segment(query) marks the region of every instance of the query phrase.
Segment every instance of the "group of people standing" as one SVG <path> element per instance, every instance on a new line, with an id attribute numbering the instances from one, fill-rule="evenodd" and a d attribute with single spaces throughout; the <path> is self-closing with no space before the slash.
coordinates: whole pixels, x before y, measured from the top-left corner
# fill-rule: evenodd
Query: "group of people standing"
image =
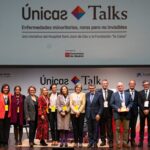
<path id="1" fill-rule="evenodd" d="M 136 83 L 134 80 L 129 81 L 129 87 L 126 91 L 122 82 L 117 82 L 117 91 L 115 92 L 109 89 L 109 83 L 107 79 L 103 79 L 101 83 L 102 88 L 97 90 L 96 89 L 95 85 L 89 83 L 88 88 L 89 92 L 87 93 L 82 92 L 82 84 L 76 84 L 74 88 L 74 92 L 70 94 L 67 86 L 65 85 L 61 86 L 59 94 L 57 91 L 57 85 L 53 83 L 50 87 L 50 94 L 48 88 L 42 87 L 40 96 L 36 96 L 36 89 L 33 85 L 28 88 L 28 96 L 24 96 L 21 92 L 21 87 L 18 85 L 14 87 L 14 92 L 13 96 L 10 92 L 10 88 L 8 84 L 4 84 L 1 89 L 0 98 L 0 147 L 8 146 L 9 133 L 11 124 L 15 125 L 14 126 L 14 134 L 16 145 L 22 145 L 23 127 L 25 123 L 29 123 L 29 142 L 30 148 L 37 144 L 34 141 L 35 138 L 40 140 L 40 144 L 47 147 L 49 140 L 49 127 L 50 129 L 52 141 L 51 142 L 52 146 L 56 146 L 60 143 L 60 147 L 68 147 L 67 141 L 70 128 L 70 120 L 71 120 L 73 129 L 74 141 L 74 147 L 82 147 L 83 139 L 83 135 L 84 121 L 86 117 L 86 119 L 88 130 L 88 138 L 89 142 L 88 147 L 97 147 L 98 143 L 99 135 L 101 140 L 100 146 L 105 146 L 107 141 L 110 148 L 113 148 L 114 142 L 113 129 L 112 125 L 113 119 L 115 124 L 116 132 L 116 147 L 119 148 L 124 147 L 129 149 L 129 142 L 131 142 L 131 146 L 137 146 L 135 141 L 136 133 L 136 124 L 139 111 L 140 119 L 140 141 L 138 145 L 139 147 L 143 147 L 144 133 L 145 120 L 147 117 L 148 127 L 148 146 L 150 146 L 150 115 L 149 111 L 150 105 L 150 96 L 149 92 L 150 84 L 147 80 L 143 81 L 143 85 L 144 89 L 138 93 L 135 89 Z M 121 123 L 123 126 L 123 140 L 121 143 L 120 132 L 120 127 Z M 131 134 L 129 135 L 129 129 Z"/>

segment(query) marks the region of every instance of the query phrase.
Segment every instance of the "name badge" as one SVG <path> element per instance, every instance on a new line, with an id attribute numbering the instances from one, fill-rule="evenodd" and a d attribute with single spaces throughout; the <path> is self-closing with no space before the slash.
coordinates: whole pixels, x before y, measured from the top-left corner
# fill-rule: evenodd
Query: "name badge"
<path id="1" fill-rule="evenodd" d="M 121 106 L 124 107 L 126 106 L 124 101 L 123 103 L 122 101 Z"/>
<path id="2" fill-rule="evenodd" d="M 79 110 L 79 106 L 77 105 L 74 107 L 76 111 Z"/>
<path id="3" fill-rule="evenodd" d="M 108 101 L 104 101 L 104 108 L 108 108 Z"/>
<path id="4" fill-rule="evenodd" d="M 63 106 L 62 109 L 63 111 L 67 111 L 67 106 Z"/>
<path id="5" fill-rule="evenodd" d="M 149 107 L 149 101 L 146 100 L 144 103 L 144 107 Z"/>
<path id="6" fill-rule="evenodd" d="M 17 113 L 19 113 L 19 107 L 17 107 Z"/>
<path id="7" fill-rule="evenodd" d="M 8 105 L 5 105 L 5 111 L 8 111 Z"/>
<path id="8" fill-rule="evenodd" d="M 51 106 L 51 112 L 55 112 L 56 110 L 56 106 Z"/>

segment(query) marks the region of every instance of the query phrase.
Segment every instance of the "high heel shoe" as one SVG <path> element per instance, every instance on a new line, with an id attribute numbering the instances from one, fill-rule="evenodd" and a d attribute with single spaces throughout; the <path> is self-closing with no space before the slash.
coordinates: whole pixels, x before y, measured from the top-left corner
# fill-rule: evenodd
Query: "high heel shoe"
<path id="1" fill-rule="evenodd" d="M 48 144 L 43 140 L 41 140 L 40 143 L 42 146 L 47 146 Z"/>

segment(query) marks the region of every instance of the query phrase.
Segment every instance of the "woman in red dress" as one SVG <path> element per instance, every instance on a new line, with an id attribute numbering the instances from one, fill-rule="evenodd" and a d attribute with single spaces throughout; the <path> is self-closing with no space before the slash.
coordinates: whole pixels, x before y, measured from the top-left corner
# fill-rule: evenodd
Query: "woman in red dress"
<path id="1" fill-rule="evenodd" d="M 44 86 L 41 90 L 41 95 L 38 99 L 38 120 L 37 131 L 36 138 L 40 140 L 40 144 L 44 146 L 47 146 L 47 142 L 46 144 L 45 139 L 48 139 L 48 135 L 49 131 L 48 133 L 49 128 L 48 123 L 47 111 L 49 106 L 49 102 L 48 89 L 45 87 Z"/>

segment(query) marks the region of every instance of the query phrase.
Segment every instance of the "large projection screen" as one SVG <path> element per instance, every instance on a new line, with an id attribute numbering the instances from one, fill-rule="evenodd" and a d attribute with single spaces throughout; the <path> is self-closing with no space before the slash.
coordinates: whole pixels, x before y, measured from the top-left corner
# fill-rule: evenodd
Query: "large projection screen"
<path id="1" fill-rule="evenodd" d="M 84 66 L 93 65 L 150 65 L 150 8 L 149 10 L 150 0 L 1 0 L 0 3 L 0 65 L 75 65 L 86 65 Z"/>

